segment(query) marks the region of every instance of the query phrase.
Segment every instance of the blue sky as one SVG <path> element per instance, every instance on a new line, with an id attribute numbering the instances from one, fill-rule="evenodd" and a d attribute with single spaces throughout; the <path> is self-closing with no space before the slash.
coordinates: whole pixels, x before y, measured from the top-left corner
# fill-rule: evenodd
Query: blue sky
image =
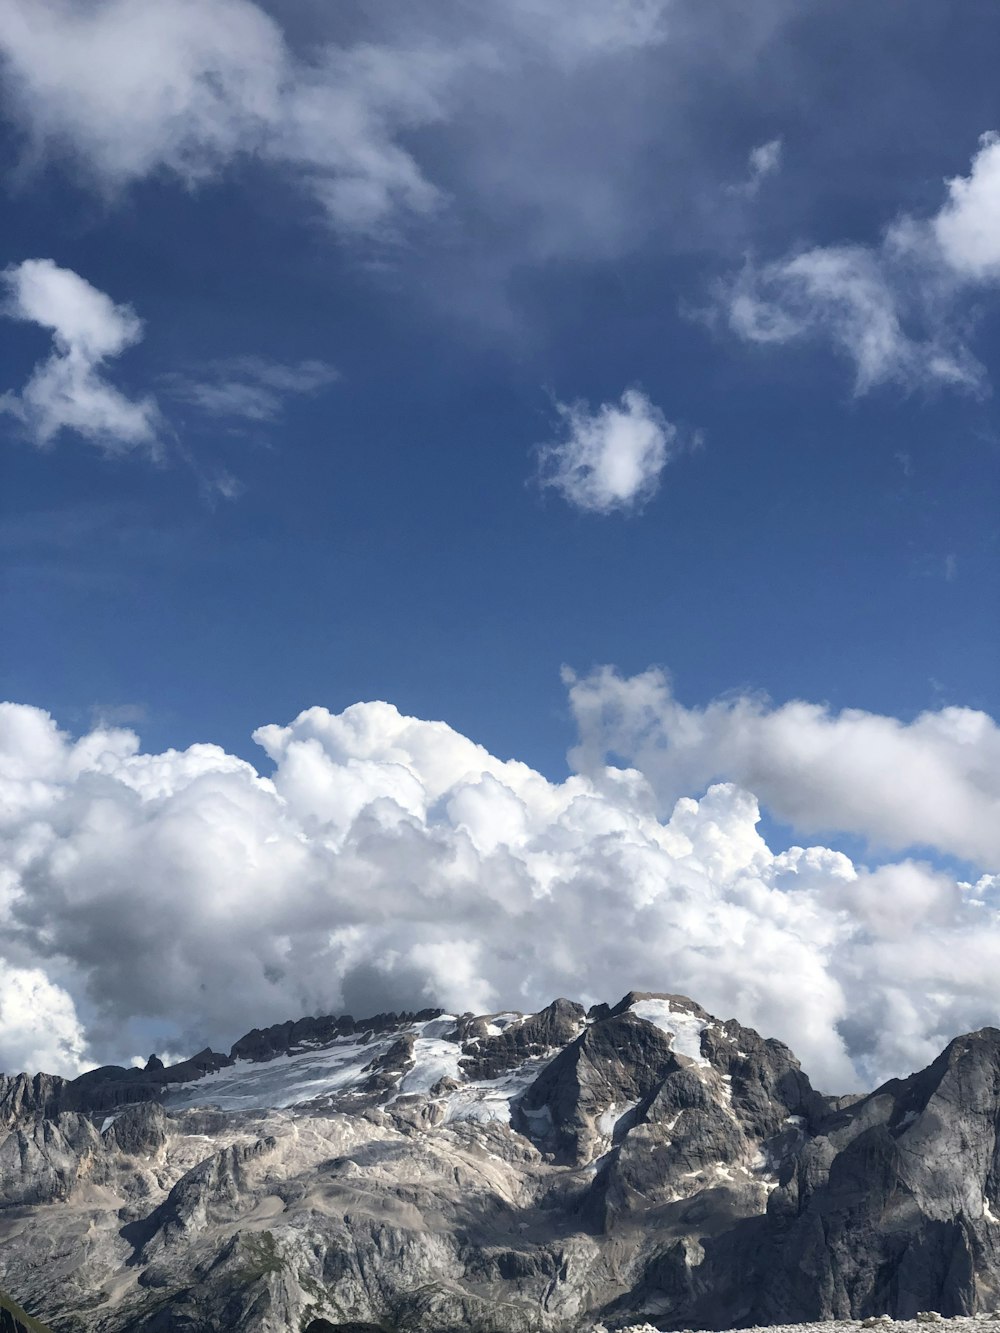
<path id="1" fill-rule="evenodd" d="M 484 17 L 477 5 L 151 0 L 141 20 L 124 0 L 0 0 L 4 39 L 2 255 L 9 317 L 1 322 L 3 698 L 46 711 L 74 737 L 106 724 L 134 728 L 149 755 L 206 742 L 272 772 L 251 732 L 316 704 L 336 714 L 358 701 L 385 700 L 562 782 L 582 724 L 560 673 L 612 665 L 624 681 L 659 666 L 688 710 L 731 700 L 809 701 L 834 719 L 850 708 L 905 728 L 921 715 L 1000 714 L 1000 448 L 993 383 L 1000 326 L 1000 147 L 994 61 L 1000 18 L 992 4 L 884 6 L 676 0 L 512 0 Z M 851 774 L 830 774 L 829 818 L 781 796 L 799 779 L 713 758 L 691 768 L 697 791 L 655 774 L 634 728 L 627 749 L 604 737 L 603 757 L 644 768 L 665 819 L 676 794 L 698 797 L 713 778 L 756 787 L 773 853 L 814 836 L 873 863 L 910 854 L 974 879 L 999 869 L 959 817 L 933 836 L 837 804 Z M 110 1003 L 89 961 L 50 950 L 49 979 L 96 1010 Z M 964 791 L 1000 801 L 993 730 L 977 755 L 963 739 Z M 65 332 L 82 300 L 101 334 Z M 169 1022 L 149 997 L 136 1004 L 136 1023 Z M 21 970 L 39 963 L 23 922 Z M 968 1021 L 994 1003 L 980 987 Z"/>

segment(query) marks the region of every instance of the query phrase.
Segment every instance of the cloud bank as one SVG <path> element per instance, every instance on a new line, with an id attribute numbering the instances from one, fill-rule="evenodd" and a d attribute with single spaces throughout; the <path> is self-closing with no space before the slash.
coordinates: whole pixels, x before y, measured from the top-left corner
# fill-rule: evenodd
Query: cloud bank
<path id="1" fill-rule="evenodd" d="M 651 761 L 649 773 L 595 763 L 598 695 L 627 685 L 604 674 L 572 687 L 588 768 L 556 784 L 519 762 L 500 760 L 444 724 L 405 717 L 387 703 L 357 704 L 337 716 L 319 707 L 254 733 L 274 768 L 270 777 L 211 744 L 147 755 L 129 730 L 100 727 L 74 741 L 42 710 L 11 704 L 0 707 L 2 858 L 0 865 L 0 951 L 6 976 L 20 978 L 0 1012 L 0 1067 L 43 1064 L 69 1071 L 82 1060 L 124 1059 L 149 1049 L 224 1045 L 247 1028 L 310 1012 L 365 1012 L 437 1002 L 454 1009 L 535 1008 L 560 993 L 595 1001 L 637 987 L 688 992 L 718 1014 L 734 1015 L 790 1042 L 823 1086 L 842 1089 L 918 1066 L 956 1032 L 994 1020 L 1000 995 L 994 966 L 1000 943 L 1000 877 L 986 875 L 962 885 L 913 856 L 868 868 L 823 845 L 772 852 L 757 832 L 757 799 L 732 780 L 671 800 L 672 777 Z M 853 767 L 865 799 L 870 743 L 881 766 L 882 733 L 905 738 L 895 757 L 940 766 L 959 744 L 957 721 L 949 709 L 912 731 L 889 719 L 871 719 L 837 762 L 818 756 L 814 788 Z M 989 778 L 996 729 L 970 713 L 964 743 L 980 760 L 949 776 L 970 790 Z M 631 685 L 645 708 L 671 706 L 642 678 Z M 628 738 L 619 699 L 617 730 L 606 722 L 606 746 Z M 37 1024 L 26 1021 L 29 994 L 41 996 Z M 896 785 L 898 805 L 905 808 L 913 791 Z"/>
<path id="2" fill-rule="evenodd" d="M 736 694 L 690 709 L 676 699 L 666 674 L 654 669 L 628 679 L 605 667 L 580 680 L 567 672 L 571 706 L 582 739 L 570 757 L 578 770 L 597 776 L 612 754 L 643 770 L 657 792 L 661 811 L 668 810 L 677 798 L 723 777 L 751 789 L 774 815 L 801 834 L 844 833 L 859 835 L 880 850 L 932 849 L 994 870 L 1000 863 L 1000 728 L 990 716 L 977 710 L 954 706 L 920 714 L 911 722 L 852 708 L 835 714 L 825 706 L 797 700 L 776 707 L 760 696 Z"/>
<path id="3" fill-rule="evenodd" d="M 988 388 L 986 371 L 967 345 L 967 317 L 961 314 L 961 303 L 973 287 L 995 283 L 1000 272 L 1000 136 L 990 132 L 982 137 L 968 175 L 948 181 L 946 199 L 937 213 L 925 219 L 904 215 L 891 222 L 876 245 L 846 244 L 800 249 L 764 264 L 750 258 L 739 275 L 721 290 L 721 306 L 732 331 L 750 343 L 780 345 L 805 340 L 827 342 L 854 365 L 854 393 L 862 395 L 878 385 L 893 384 L 904 389 L 946 387 L 981 395 Z"/>
<path id="4" fill-rule="evenodd" d="M 631 388 L 623 393 L 619 404 L 605 403 L 592 413 L 585 403 L 556 404 L 563 426 L 562 438 L 539 448 L 539 480 L 543 486 L 555 489 L 570 505 L 585 511 L 600 513 L 636 509 L 657 492 L 662 472 L 675 449 L 679 431 L 639 389 Z"/>
<path id="5" fill-rule="evenodd" d="M 142 323 L 129 305 L 118 304 L 73 271 L 59 267 L 51 259 L 31 259 L 3 270 L 2 279 L 7 299 L 2 311 L 10 318 L 33 323 L 53 332 L 53 352 L 36 366 L 20 393 L 5 393 L 0 399 L 0 408 L 18 419 L 36 445 L 47 446 L 62 430 L 74 430 L 109 453 L 120 453 L 141 445 L 154 450 L 161 422 L 153 398 L 130 399 L 107 379 L 104 366 L 142 338 Z"/>

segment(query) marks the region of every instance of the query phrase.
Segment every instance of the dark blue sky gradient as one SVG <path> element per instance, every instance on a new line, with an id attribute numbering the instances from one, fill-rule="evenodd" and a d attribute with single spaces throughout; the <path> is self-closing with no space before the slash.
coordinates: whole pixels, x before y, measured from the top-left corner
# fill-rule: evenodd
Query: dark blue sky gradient
<path id="1" fill-rule="evenodd" d="M 750 348 L 697 316 L 746 251 L 773 258 L 798 243 L 873 242 L 900 211 L 926 215 L 942 203 L 942 177 L 966 172 L 980 134 L 1000 125 L 995 63 L 1000 17 L 995 5 L 841 6 L 826 3 L 781 20 L 753 57 L 726 47 L 724 5 L 702 32 L 694 5 L 684 6 L 676 43 L 600 67 L 587 91 L 531 72 L 523 90 L 493 83 L 461 120 L 420 131 L 411 147 L 451 201 L 392 245 L 348 244 L 330 233 L 294 180 L 252 163 L 189 191 L 165 176 L 107 198 L 87 187 L 69 160 L 30 169 L 9 126 L 3 160 L 23 164 L 8 183 L 0 233 L 3 263 L 48 256 L 139 311 L 147 333 L 109 372 L 123 389 L 157 393 L 176 433 L 163 463 L 108 458 L 68 434 L 39 452 L 3 422 L 2 695 L 48 708 L 74 731 L 99 711 L 138 707 L 138 729 L 151 749 L 207 739 L 256 759 L 250 730 L 318 702 L 336 711 L 359 699 L 387 698 L 408 713 L 441 718 L 489 747 L 559 777 L 573 733 L 558 670 L 612 662 L 625 674 L 662 663 L 687 704 L 742 687 L 908 717 L 952 702 L 1000 713 L 1000 449 L 994 400 L 884 388 L 852 398 L 851 369 L 826 345 Z M 579 514 L 532 483 L 534 446 L 553 437 L 556 400 L 609 401 L 633 383 L 703 442 L 667 467 L 660 493 L 636 516 Z M 289 401 L 280 422 L 238 431 L 171 402 L 163 378 L 238 354 L 331 361 L 341 378 L 312 398 Z M 0 323 L 1 390 L 18 388 L 49 344 L 40 328 Z M 751 202 L 727 193 L 756 143 L 784 138 L 784 167 Z M 552 215 L 494 177 L 509 153 L 520 171 L 551 174 Z M 995 377 L 1000 333 L 995 295 L 979 293 L 974 350 Z M 573 227 L 574 197 L 601 187 L 616 201 L 604 238 L 595 223 Z M 237 498 L 212 498 L 209 483 L 224 468 L 241 483 Z M 307 7 L 283 6 L 309 37 Z"/>

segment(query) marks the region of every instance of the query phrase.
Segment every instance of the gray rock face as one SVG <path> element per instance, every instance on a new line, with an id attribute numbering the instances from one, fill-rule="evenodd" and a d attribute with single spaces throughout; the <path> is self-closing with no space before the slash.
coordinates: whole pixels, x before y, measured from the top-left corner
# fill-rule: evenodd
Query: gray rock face
<path id="1" fill-rule="evenodd" d="M 67 1081 L 55 1076 L 36 1074 L 34 1078 L 22 1073 L 9 1077 L 0 1073 L 0 1129 L 6 1130 L 24 1119 L 37 1114 L 49 1115 L 57 1113 L 61 1108 Z"/>
<path id="2" fill-rule="evenodd" d="M 593 1160 L 602 1137 L 598 1119 L 610 1108 L 639 1105 L 661 1087 L 668 1075 L 681 1069 L 667 1034 L 628 1011 L 598 1020 L 562 1050 L 533 1083 L 521 1100 L 517 1124 L 527 1135 L 555 1153 L 558 1160 L 577 1165 Z"/>
<path id="3" fill-rule="evenodd" d="M 732 1021 L 720 1022 L 684 996 L 634 994 L 590 1010 L 563 999 L 534 1015 L 449 1016 L 438 1013 L 309 1019 L 247 1034 L 226 1056 L 206 1050 L 177 1066 L 98 1070 L 71 1082 L 42 1075 L 0 1078 L 0 1278 L 16 1299 L 60 1333 L 295 1333 L 341 1329 L 564 1331 L 649 1322 L 661 1328 L 715 1328 L 929 1312 L 965 1314 L 1000 1306 L 1000 1032 L 991 1028 L 956 1039 L 928 1069 L 863 1096 L 827 1098 L 814 1091 L 789 1049 Z"/>

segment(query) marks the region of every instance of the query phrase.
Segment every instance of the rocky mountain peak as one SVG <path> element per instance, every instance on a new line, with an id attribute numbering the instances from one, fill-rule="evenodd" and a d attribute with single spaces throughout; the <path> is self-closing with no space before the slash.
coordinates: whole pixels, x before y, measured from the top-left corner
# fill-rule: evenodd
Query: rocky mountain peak
<path id="1" fill-rule="evenodd" d="M 70 1081 L 26 1074 L 0 1080 L 0 1231 L 6 1279 L 15 1297 L 62 1331 L 84 1326 L 96 1333 L 222 1332 L 281 1333 L 310 1326 L 565 1333 L 599 1322 L 690 1329 L 932 1310 L 947 1314 L 991 1308 L 1000 1294 L 1000 1031 L 990 1028 L 955 1039 L 927 1069 L 858 1097 L 821 1096 L 786 1046 L 676 994 L 632 991 L 616 1003 L 584 1007 L 561 998 L 535 1013 L 451 1014 L 439 1012 L 305 1018 L 251 1031 L 224 1055 L 207 1048 L 174 1066 L 104 1067 Z M 60 1255 L 62 1279 L 54 1287 L 38 1255 Z"/>

